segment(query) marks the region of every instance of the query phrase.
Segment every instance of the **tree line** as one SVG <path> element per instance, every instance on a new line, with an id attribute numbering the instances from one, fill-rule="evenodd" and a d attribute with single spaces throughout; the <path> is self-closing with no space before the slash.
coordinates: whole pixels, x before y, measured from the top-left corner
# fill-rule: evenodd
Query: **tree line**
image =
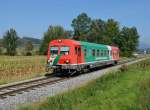
<path id="1" fill-rule="evenodd" d="M 81 41 L 85 41 L 95 43 L 109 45 L 114 46 L 118 46 L 120 49 L 121 55 L 124 56 L 131 56 L 133 52 L 135 52 L 137 49 L 139 42 L 139 37 L 140 37 L 136 28 L 137 27 L 129 27 L 125 26 L 121 27 L 118 21 L 117 21 L 113 19 L 103 20 L 99 18 L 97 19 L 93 19 L 90 17 L 85 13 L 82 13 L 77 16 L 77 17 L 73 19 L 71 25 L 73 29 L 74 30 L 66 30 L 61 26 L 49 26 L 47 31 L 44 33 L 43 37 L 42 42 L 39 49 L 39 54 L 46 55 L 47 53 L 47 48 L 50 41 L 54 39 L 60 39 L 64 38 L 73 39 Z M 6 33 L 3 38 L 5 48 L 7 49 L 7 53 L 8 53 L 11 55 L 15 55 L 15 49 L 17 45 L 15 42 L 16 42 L 18 37 L 15 31 L 15 30 L 12 29 L 7 32 Z"/>
<path id="2" fill-rule="evenodd" d="M 65 38 L 69 38 L 81 41 L 93 42 L 94 43 L 110 45 L 114 46 L 118 46 L 120 49 L 121 55 L 124 56 L 131 56 L 133 52 L 135 52 L 137 49 L 139 42 L 139 37 L 140 37 L 137 31 L 136 27 L 127 27 L 125 26 L 121 28 L 119 22 L 113 19 L 109 19 L 106 21 L 105 21 L 101 19 L 93 19 L 90 17 L 85 13 L 82 13 L 72 20 L 72 24 L 71 25 L 73 29 L 73 31 L 66 31 L 63 27 L 59 26 L 50 26 L 47 31 L 47 32 L 44 33 L 43 41 L 40 48 L 40 53 L 42 54 L 46 54 L 47 52 L 47 47 L 49 42 L 54 39 Z"/>

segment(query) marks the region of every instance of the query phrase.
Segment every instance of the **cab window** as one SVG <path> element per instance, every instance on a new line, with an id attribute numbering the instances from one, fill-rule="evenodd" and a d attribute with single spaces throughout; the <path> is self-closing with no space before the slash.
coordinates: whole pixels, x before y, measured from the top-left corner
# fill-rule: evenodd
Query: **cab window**
<path id="1" fill-rule="evenodd" d="M 67 46 L 62 46 L 64 47 L 60 47 L 60 54 L 63 54 L 68 55 L 69 53 L 69 47 Z"/>
<path id="2" fill-rule="evenodd" d="M 57 55 L 58 53 L 58 47 L 57 46 L 54 46 L 50 47 L 50 54 L 53 55 Z"/>

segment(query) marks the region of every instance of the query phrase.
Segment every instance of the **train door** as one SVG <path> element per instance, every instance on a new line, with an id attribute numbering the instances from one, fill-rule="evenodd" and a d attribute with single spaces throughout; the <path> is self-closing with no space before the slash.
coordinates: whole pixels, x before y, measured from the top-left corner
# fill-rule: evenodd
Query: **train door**
<path id="1" fill-rule="evenodd" d="M 78 63 L 76 64 L 81 63 L 81 47 L 80 46 L 76 46 L 75 48 L 75 52 L 77 56 L 76 61 Z"/>

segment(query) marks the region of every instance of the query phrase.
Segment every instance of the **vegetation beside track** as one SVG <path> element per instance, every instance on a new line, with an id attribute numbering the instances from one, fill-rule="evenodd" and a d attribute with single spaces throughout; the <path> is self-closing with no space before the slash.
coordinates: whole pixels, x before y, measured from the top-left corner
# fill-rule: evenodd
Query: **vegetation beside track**
<path id="1" fill-rule="evenodd" d="M 45 70 L 46 58 L 45 56 L 0 56 L 0 84 L 3 84 L 12 82 L 22 80 L 28 79 L 44 75 L 45 74 Z"/>
<path id="2" fill-rule="evenodd" d="M 46 60 L 46 56 L 0 56 L 0 85 L 3 84 L 14 82 L 15 82 L 19 81 L 33 78 L 41 76 L 45 74 L 45 68 Z M 126 60 L 130 58 L 123 57 L 125 58 L 121 58 L 121 60 Z"/>
<path id="3" fill-rule="evenodd" d="M 44 101 L 35 103 L 32 105 L 24 107 L 19 108 L 19 110 L 150 110 L 150 58 L 149 60 L 143 61 L 139 63 L 129 66 L 123 66 L 119 71 L 108 74 L 89 83 L 85 86 L 69 92 L 52 97 L 50 97 Z"/>

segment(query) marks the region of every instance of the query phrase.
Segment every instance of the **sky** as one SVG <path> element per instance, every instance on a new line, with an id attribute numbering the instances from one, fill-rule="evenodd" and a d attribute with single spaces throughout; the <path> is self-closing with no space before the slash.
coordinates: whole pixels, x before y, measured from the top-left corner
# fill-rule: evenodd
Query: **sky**
<path id="1" fill-rule="evenodd" d="M 140 35 L 140 41 L 145 42 L 143 43 L 149 44 L 150 40 L 150 13 L 149 15 L 150 7 L 150 0 L 0 0 L 0 38 L 3 38 L 2 37 L 8 29 L 13 28 L 17 31 L 18 35 L 22 37 L 25 36 L 37 38 L 41 38 L 43 37 L 43 33 L 47 31 L 49 25 L 60 25 L 64 27 L 64 28 L 68 30 L 72 30 L 71 23 L 73 19 L 83 12 L 87 13 L 92 19 L 96 19 L 99 18 L 105 20 L 112 18 L 119 22 L 121 27 L 126 26 L 130 27 L 134 26 L 138 28 L 137 29 Z"/>

